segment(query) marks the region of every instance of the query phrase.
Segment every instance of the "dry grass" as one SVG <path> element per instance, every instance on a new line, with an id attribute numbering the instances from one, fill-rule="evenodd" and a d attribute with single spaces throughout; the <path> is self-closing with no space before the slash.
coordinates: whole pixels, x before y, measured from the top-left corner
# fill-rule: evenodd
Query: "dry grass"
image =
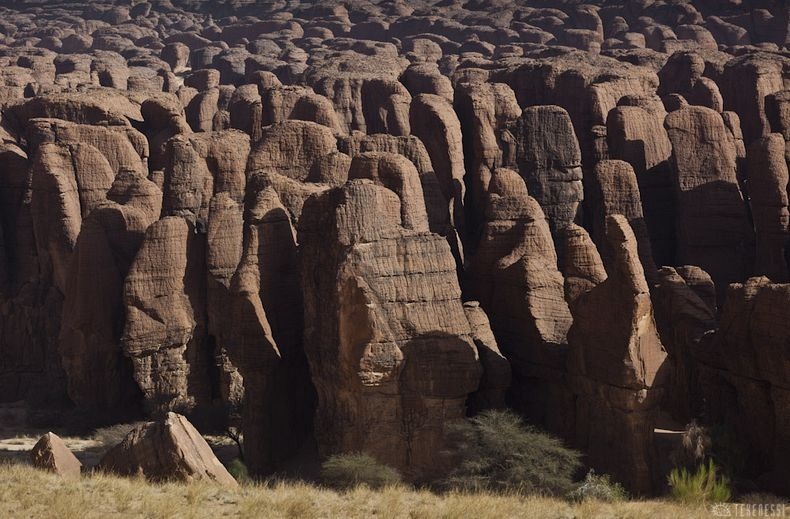
<path id="1" fill-rule="evenodd" d="M 205 483 L 153 485 L 139 479 L 125 479 L 99 474 L 84 477 L 81 481 L 70 481 L 20 464 L 0 464 L 0 517 L 73 518 L 83 519 L 113 517 L 179 518 L 239 517 L 304 518 L 333 517 L 344 518 L 410 518 L 550 518 L 711 518 L 707 509 L 699 507 L 686 507 L 663 501 L 638 501 L 612 504 L 592 501 L 574 504 L 555 499 L 484 494 L 452 494 L 440 495 L 398 487 L 390 487 L 375 491 L 362 487 L 340 493 L 301 483 L 278 483 L 270 485 L 247 485 L 232 491 L 220 489 Z"/>

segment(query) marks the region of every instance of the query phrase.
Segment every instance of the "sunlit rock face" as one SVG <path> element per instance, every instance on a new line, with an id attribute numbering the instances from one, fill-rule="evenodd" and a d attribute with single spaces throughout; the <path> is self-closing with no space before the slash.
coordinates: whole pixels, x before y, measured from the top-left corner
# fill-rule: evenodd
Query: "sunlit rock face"
<path id="1" fill-rule="evenodd" d="M 573 2 L 561 0 L 276 2 L 181 0 L 123 5 L 25 0 L 3 8 L 0 24 L 0 402 L 24 402 L 33 413 L 78 421 L 86 428 L 145 420 L 160 425 L 179 412 L 201 430 L 240 429 L 246 466 L 258 476 L 317 463 L 330 454 L 363 451 L 399 469 L 411 481 L 426 482 L 450 469 L 442 453 L 448 423 L 490 408 L 508 408 L 586 453 L 585 461 L 641 496 L 662 491 L 671 460 L 657 427 L 674 431 L 693 421 L 728 433 L 750 461 L 734 478 L 773 492 L 787 492 L 788 373 L 784 335 L 788 274 L 790 105 L 787 8 L 779 1 Z"/>

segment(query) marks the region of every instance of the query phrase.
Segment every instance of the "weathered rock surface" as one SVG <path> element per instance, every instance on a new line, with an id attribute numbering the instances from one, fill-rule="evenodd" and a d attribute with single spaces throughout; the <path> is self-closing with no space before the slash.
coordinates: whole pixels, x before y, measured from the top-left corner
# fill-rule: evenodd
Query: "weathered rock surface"
<path id="1" fill-rule="evenodd" d="M 236 481 L 219 461 L 201 435 L 184 416 L 169 411 L 163 419 L 153 422 L 148 422 L 136 427 L 123 440 L 104 455 L 98 465 L 101 470 L 125 476 L 142 476 L 151 481 L 209 481 L 225 487 L 233 488 L 238 486 Z"/>
<path id="2" fill-rule="evenodd" d="M 756 236 L 754 274 L 765 275 L 775 282 L 786 282 L 788 274 L 785 251 L 788 238 L 788 226 L 790 219 L 787 190 L 789 177 L 785 155 L 785 142 L 781 134 L 772 134 L 755 141 L 748 149 L 748 184 L 751 210 Z"/>
<path id="3" fill-rule="evenodd" d="M 605 127 L 607 115 L 624 96 L 649 96 L 655 92 L 659 82 L 655 72 L 646 66 L 636 65 L 609 57 L 581 51 L 570 51 L 566 50 L 554 56 L 542 59 L 538 56 L 515 63 L 493 75 L 492 79 L 507 82 L 513 89 L 521 106 L 542 105 L 557 105 L 566 110 L 573 124 L 585 166 L 592 167 L 596 161 L 607 157 Z"/>
<path id="4" fill-rule="evenodd" d="M 570 305 L 573 323 L 568 333 L 569 350 L 568 365 L 572 390 L 576 396 L 576 422 L 574 435 L 576 442 L 587 450 L 592 465 L 615 475 L 636 492 L 649 492 L 654 484 L 656 457 L 653 434 L 662 388 L 666 381 L 665 363 L 666 353 L 659 337 L 654 319 L 650 293 L 639 258 L 637 240 L 624 215 L 613 215 L 606 218 L 606 238 L 613 255 L 607 279 L 580 295 Z M 601 313 L 602 306 L 607 306 L 609 310 Z"/>
<path id="5" fill-rule="evenodd" d="M 708 334 L 716 329 L 716 299 L 715 288 L 709 276 L 699 267 L 662 267 L 659 271 L 659 280 L 652 293 L 654 302 L 656 322 L 668 355 L 671 377 L 671 382 L 667 384 L 664 407 L 678 421 L 687 423 L 700 413 L 704 396 L 700 390 L 698 370 L 694 356 L 695 352 L 700 349 L 702 343 L 709 338 Z"/>
<path id="6" fill-rule="evenodd" d="M 527 183 L 529 191 L 542 208 L 554 234 L 575 221 L 583 197 L 581 153 L 569 115 L 563 108 L 556 106 L 536 106 L 525 109 L 515 126 L 510 129 L 513 141 L 510 146 L 505 147 L 506 156 L 504 162 L 506 166 L 516 168 Z"/>
<path id="7" fill-rule="evenodd" d="M 113 204 L 96 209 L 85 219 L 76 243 L 67 282 L 58 348 L 68 379 L 69 396 L 78 406 L 90 409 L 108 411 L 120 406 L 134 409 L 139 399 L 139 390 L 132 379 L 130 362 L 124 357 L 120 342 L 122 329 L 117 324 L 124 321 L 123 283 L 142 241 L 149 222 L 142 212 L 130 207 Z"/>
<path id="8" fill-rule="evenodd" d="M 672 144 L 664 127 L 665 111 L 654 103 L 648 105 L 621 105 L 610 111 L 607 120 L 607 139 L 610 158 L 628 162 L 633 168 L 639 188 L 642 210 L 650 239 L 654 260 L 657 265 L 670 265 L 675 263 L 675 250 L 676 244 L 674 178 L 671 159 Z"/>
<path id="9" fill-rule="evenodd" d="M 514 381 L 512 391 L 520 406 L 531 414 L 541 416 L 543 412 L 532 408 L 544 405 L 535 395 L 558 383 L 561 377 L 543 373 L 534 366 L 540 366 L 543 372 L 562 369 L 564 351 L 567 346 L 567 332 L 571 324 L 571 316 L 564 298 L 563 278 L 557 267 L 557 259 L 547 219 L 536 200 L 529 196 L 525 182 L 515 171 L 501 168 L 495 170 L 488 189 L 488 200 L 481 238 L 467 267 L 468 292 L 488 314 L 498 345 L 511 363 Z"/>
<path id="10" fill-rule="evenodd" d="M 773 284 L 765 277 L 751 278 L 744 283 L 731 285 L 721 316 L 721 331 L 714 336 L 710 345 L 698 355 L 702 392 L 705 397 L 704 411 L 735 434 L 738 442 L 749 442 L 753 456 L 745 469 L 748 475 L 767 487 L 783 493 L 788 492 L 787 484 L 788 437 L 790 429 L 783 416 L 787 408 L 790 371 L 786 349 L 786 298 L 790 286 L 786 284 Z M 764 424 L 758 429 L 754 423 Z"/>
<path id="11" fill-rule="evenodd" d="M 320 450 L 327 453 L 363 450 L 417 478 L 436 471 L 444 421 L 463 416 L 466 396 L 478 388 L 481 371 L 471 329 L 462 306 L 453 257 L 446 241 L 439 236 L 426 233 L 428 221 L 403 222 L 401 199 L 393 192 L 368 180 L 351 180 L 347 185 L 307 199 L 300 223 L 301 277 L 305 300 L 305 349 L 318 396 L 316 432 Z"/>
<path id="12" fill-rule="evenodd" d="M 659 72 L 660 84 L 657 94 L 662 97 L 672 94 L 681 95 L 689 104 L 707 107 L 720 112 L 724 110 L 724 103 L 717 84 L 709 78 L 703 76 L 705 69 L 705 60 L 701 55 L 694 52 L 679 51 L 673 54 Z"/>
<path id="13" fill-rule="evenodd" d="M 82 464 L 74 455 L 60 438 L 52 432 L 48 432 L 41 437 L 30 452 L 32 463 L 34 467 L 53 472 L 61 476 L 69 478 L 78 478 L 81 473 Z"/>
<path id="14" fill-rule="evenodd" d="M 635 174 L 629 163 L 621 161 L 606 160 L 598 163 L 593 172 L 593 177 L 590 183 L 590 205 L 593 209 L 593 238 L 597 243 L 605 265 L 608 269 L 612 267 L 614 252 L 609 250 L 609 243 L 607 239 L 607 217 L 611 215 L 621 215 L 626 218 L 636 238 L 639 258 L 647 279 L 652 282 L 655 278 L 656 270 L 646 224 L 643 217 L 641 199 Z"/>
<path id="15" fill-rule="evenodd" d="M 421 481 L 448 469 L 439 460 L 445 422 L 504 404 L 586 452 L 589 463 L 641 493 L 661 491 L 669 458 L 654 448 L 650 429 L 659 415 L 731 430 L 753 465 L 734 469 L 740 492 L 762 488 L 785 492 L 787 395 L 781 311 L 788 306 L 788 182 L 790 111 L 787 8 L 777 1 L 592 2 L 503 0 L 323 3 L 173 0 L 110 6 L 19 0 L 0 11 L 0 399 L 85 418 L 84 426 L 185 412 L 199 425 L 242 427 L 246 465 L 259 476 L 277 472 L 317 441 L 321 454 L 364 450 Z"/>
<path id="16" fill-rule="evenodd" d="M 565 300 L 570 304 L 580 296 L 599 284 L 608 277 L 599 252 L 589 235 L 582 227 L 571 225 L 563 231 L 563 240 L 560 246 L 562 248 L 565 260 L 561 270 L 564 277 L 564 286 Z"/>
<path id="17" fill-rule="evenodd" d="M 450 205 L 449 212 L 452 217 L 452 222 L 463 237 L 465 224 L 464 202 L 465 190 L 464 178 L 466 174 L 464 167 L 463 142 L 460 122 L 450 101 L 437 95 L 429 94 L 422 94 L 413 98 L 410 109 L 410 121 L 412 134 L 418 137 L 424 144 L 439 183 L 443 195 Z"/>
<path id="18" fill-rule="evenodd" d="M 747 218 L 746 207 L 738 185 L 735 140 L 718 113 L 708 108 L 691 106 L 668 114 L 665 124 L 673 147 L 672 159 L 675 171 L 677 243 L 677 263 L 697 265 L 710 274 L 720 295 L 724 293 L 728 283 L 742 281 L 751 268 L 750 244 L 752 240 L 752 230 Z"/>
<path id="19" fill-rule="evenodd" d="M 767 95 L 777 92 L 783 89 L 784 68 L 788 66 L 787 60 L 769 54 L 755 53 L 741 56 L 728 62 L 724 69 L 721 82 L 725 109 L 735 111 L 741 119 L 745 143 L 750 144 L 757 139 L 770 133 L 770 126 L 765 113 L 765 99 Z"/>
<path id="20" fill-rule="evenodd" d="M 476 301 L 464 302 L 464 311 L 469 322 L 479 358 L 483 371 L 478 390 L 470 396 L 469 408 L 473 413 L 481 410 L 505 407 L 505 397 L 511 383 L 511 365 L 500 351 L 492 331 L 489 320 L 484 311 Z"/>
<path id="21" fill-rule="evenodd" d="M 196 227 L 182 217 L 170 216 L 159 220 L 148 228 L 124 283 L 123 296 L 126 318 L 121 341 L 124 353 L 132 360 L 135 380 L 143 393 L 146 405 L 153 412 L 163 412 L 179 409 L 188 410 L 201 403 L 205 403 L 211 396 L 208 368 L 210 360 L 206 334 L 205 297 L 205 235 L 197 233 Z"/>
<path id="22" fill-rule="evenodd" d="M 506 125 L 515 122 L 522 113 L 512 90 L 507 85 L 499 83 L 462 83 L 455 91 L 454 106 L 459 118 L 462 130 L 465 168 L 468 176 L 466 183 L 469 189 L 467 197 L 471 208 L 467 213 L 470 224 L 469 232 L 475 235 L 483 221 L 488 187 L 493 170 L 504 165 L 501 144 Z"/>

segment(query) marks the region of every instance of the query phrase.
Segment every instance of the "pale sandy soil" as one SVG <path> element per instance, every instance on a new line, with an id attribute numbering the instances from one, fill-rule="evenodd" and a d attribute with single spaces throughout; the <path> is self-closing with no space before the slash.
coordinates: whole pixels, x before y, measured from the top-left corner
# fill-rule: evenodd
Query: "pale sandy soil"
<path id="1" fill-rule="evenodd" d="M 29 452 L 41 436 L 51 429 L 34 428 L 26 426 L 26 410 L 22 405 L 4 404 L 0 406 L 0 462 L 28 463 L 29 459 Z M 72 435 L 66 431 L 56 428 L 51 431 L 58 435 L 81 462 L 88 468 L 95 466 L 101 457 L 112 445 L 105 445 L 98 436 L 90 433 L 78 436 Z M 227 437 L 213 435 L 204 437 L 222 462 L 226 463 L 239 455 L 236 445 Z"/>

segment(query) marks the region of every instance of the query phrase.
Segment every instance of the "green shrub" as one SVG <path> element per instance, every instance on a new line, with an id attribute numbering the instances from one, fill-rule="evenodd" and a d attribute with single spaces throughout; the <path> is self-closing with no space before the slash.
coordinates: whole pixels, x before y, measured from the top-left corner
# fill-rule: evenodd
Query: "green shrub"
<path id="1" fill-rule="evenodd" d="M 711 458 L 707 463 L 701 463 L 693 473 L 684 468 L 677 468 L 672 470 L 668 477 L 668 482 L 671 488 L 671 495 L 676 500 L 687 503 L 728 502 L 732 494 L 728 477 L 717 475 L 718 469 Z"/>
<path id="2" fill-rule="evenodd" d="M 618 483 L 611 480 L 610 476 L 606 474 L 600 475 L 596 475 L 593 470 L 590 470 L 581 484 L 574 490 L 568 494 L 568 499 L 575 502 L 580 502 L 589 499 L 608 502 L 619 502 L 628 500 L 629 496 L 625 489 Z"/>
<path id="3" fill-rule="evenodd" d="M 328 486 L 339 489 L 346 489 L 355 487 L 359 485 L 365 485 L 375 489 L 400 484 L 401 476 L 395 469 L 380 463 L 371 456 L 364 453 L 353 453 L 351 454 L 340 454 L 329 457 L 322 465 L 321 476 L 322 482 Z"/>
<path id="4" fill-rule="evenodd" d="M 250 481 L 250 479 L 247 467 L 243 461 L 239 458 L 235 458 L 228 464 L 227 468 L 228 472 L 240 483 L 245 483 Z"/>
<path id="5" fill-rule="evenodd" d="M 517 415 L 508 411 L 490 410 L 464 421 L 448 425 L 449 453 L 456 465 L 442 486 L 452 489 L 506 491 L 530 494 L 564 496 L 574 489 L 573 478 L 580 466 L 581 453 L 565 447 L 560 440 L 532 427 L 525 425 Z"/>

